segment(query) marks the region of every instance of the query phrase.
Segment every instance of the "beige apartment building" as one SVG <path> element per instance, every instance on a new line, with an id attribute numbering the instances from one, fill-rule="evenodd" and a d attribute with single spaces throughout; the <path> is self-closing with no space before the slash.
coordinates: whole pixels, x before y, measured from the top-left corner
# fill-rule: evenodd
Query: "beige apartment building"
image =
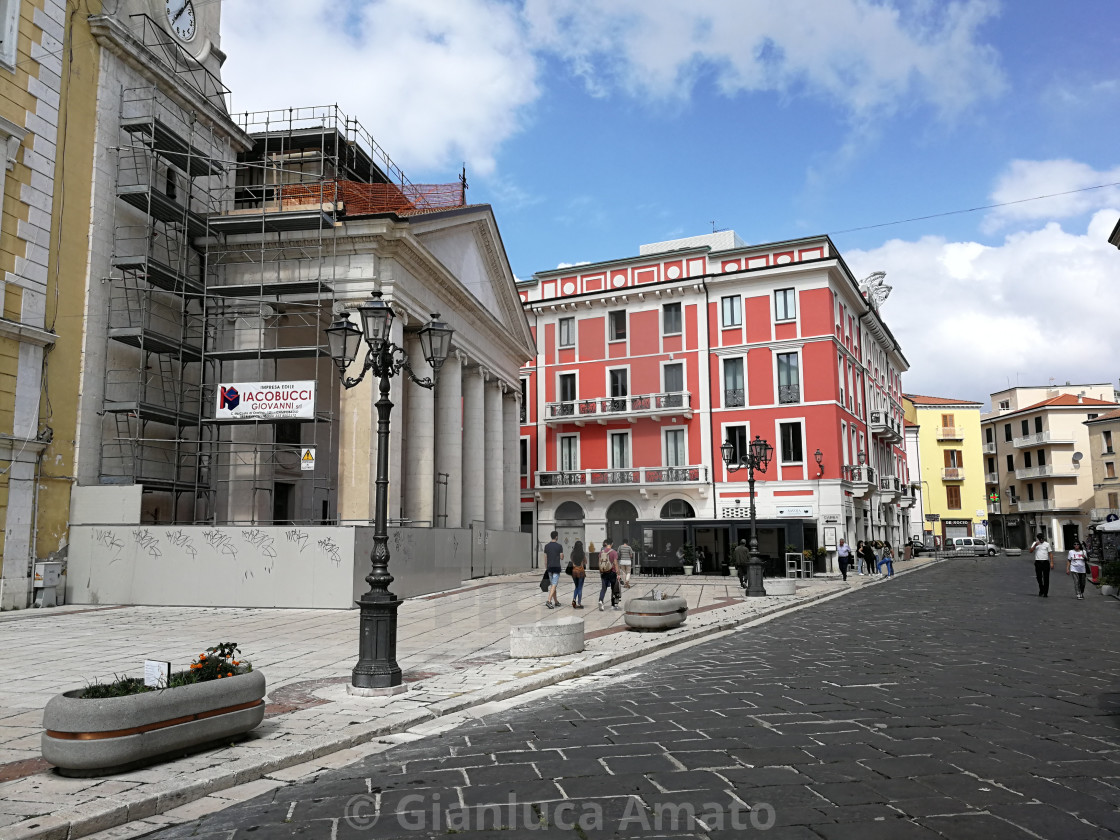
<path id="1" fill-rule="evenodd" d="M 1085 422 L 1089 436 L 1088 459 L 1091 465 L 1093 488 L 1093 505 L 1090 511 L 1090 521 L 1095 524 L 1109 520 L 1110 515 L 1120 518 L 1120 460 L 1117 456 L 1117 448 L 1120 444 L 1120 408 L 1100 415 Z"/>
<path id="2" fill-rule="evenodd" d="M 1095 505 L 1094 474 L 1086 459 L 1092 451 L 1088 422 L 1118 408 L 1114 386 L 1101 384 L 1011 388 L 991 394 L 992 411 L 982 417 L 983 444 L 989 515 L 995 537 L 1010 546 L 1027 547 L 1036 532 L 1043 532 L 1057 551 L 1066 551 L 1074 540 L 1086 537 Z"/>

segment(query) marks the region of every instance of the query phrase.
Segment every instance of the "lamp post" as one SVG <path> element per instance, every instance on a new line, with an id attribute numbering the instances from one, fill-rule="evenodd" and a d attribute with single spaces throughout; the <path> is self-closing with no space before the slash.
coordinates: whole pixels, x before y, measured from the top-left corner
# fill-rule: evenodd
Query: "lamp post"
<path id="1" fill-rule="evenodd" d="M 818 479 L 822 476 L 824 471 L 823 464 L 823 454 L 819 448 L 815 451 L 814 456 L 818 470 Z"/>
<path id="2" fill-rule="evenodd" d="M 733 473 L 744 467 L 748 470 L 748 485 L 750 497 L 750 513 L 751 531 L 746 596 L 751 597 L 761 597 L 766 595 L 763 580 L 763 564 L 759 554 L 756 523 L 756 510 L 754 486 L 755 482 L 755 472 L 765 473 L 773 452 L 773 447 L 757 434 L 743 452 L 737 452 L 734 444 L 728 440 L 721 445 L 721 454 L 728 471 Z"/>
<path id="3" fill-rule="evenodd" d="M 439 370 L 448 355 L 453 330 L 433 312 L 431 321 L 418 331 L 423 355 L 432 369 L 432 377 L 417 378 L 404 351 L 389 340 L 394 313 L 379 291 L 374 291 L 371 300 L 357 306 L 362 328 L 358 328 L 344 311 L 326 331 L 330 354 L 338 369 L 341 383 L 347 389 L 357 386 L 371 370 L 379 380 L 379 398 L 375 405 L 377 412 L 377 459 L 375 489 L 375 527 L 371 552 L 371 572 L 365 579 L 371 588 L 357 601 L 360 611 L 359 659 L 352 673 L 351 687 L 358 693 L 392 693 L 402 685 L 402 672 L 395 659 L 397 634 L 397 612 L 402 601 L 388 590 L 393 579 L 388 570 L 389 556 L 387 530 L 388 457 L 390 414 L 393 404 L 389 398 L 392 377 L 404 370 L 414 383 L 429 390 L 435 386 Z M 361 373 L 355 379 L 345 374 L 357 355 L 363 336 L 368 348 Z"/>

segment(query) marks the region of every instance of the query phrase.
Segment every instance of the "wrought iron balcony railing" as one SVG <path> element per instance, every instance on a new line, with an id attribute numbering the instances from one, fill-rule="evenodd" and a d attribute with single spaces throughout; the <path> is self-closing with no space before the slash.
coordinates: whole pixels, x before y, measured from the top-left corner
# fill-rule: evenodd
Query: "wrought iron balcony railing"
<path id="1" fill-rule="evenodd" d="M 724 407 L 740 407 L 745 405 L 745 389 L 724 389 Z"/>
<path id="2" fill-rule="evenodd" d="M 800 385 L 780 385 L 778 393 L 779 397 L 779 404 L 795 404 L 801 402 L 800 389 Z"/>
<path id="3" fill-rule="evenodd" d="M 567 471 L 541 471 L 536 473 L 536 486 L 542 488 L 579 487 L 589 487 L 613 485 L 672 484 L 694 484 L 707 482 L 707 467 L 702 465 L 672 466 L 577 470 Z"/>
<path id="4" fill-rule="evenodd" d="M 603 422 L 624 417 L 643 416 L 655 417 L 679 415 L 692 416 L 691 394 L 687 392 L 660 393 L 554 402 L 546 404 L 545 422 L 571 422 L 582 423 L 590 421 Z"/>

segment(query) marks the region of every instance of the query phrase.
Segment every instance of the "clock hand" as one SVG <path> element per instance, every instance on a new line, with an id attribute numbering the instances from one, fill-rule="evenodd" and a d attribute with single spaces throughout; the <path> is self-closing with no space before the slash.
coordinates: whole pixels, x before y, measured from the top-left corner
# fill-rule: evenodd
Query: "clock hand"
<path id="1" fill-rule="evenodd" d="M 178 11 L 171 20 L 172 25 L 174 25 L 187 9 L 189 4 L 185 1 Z"/>

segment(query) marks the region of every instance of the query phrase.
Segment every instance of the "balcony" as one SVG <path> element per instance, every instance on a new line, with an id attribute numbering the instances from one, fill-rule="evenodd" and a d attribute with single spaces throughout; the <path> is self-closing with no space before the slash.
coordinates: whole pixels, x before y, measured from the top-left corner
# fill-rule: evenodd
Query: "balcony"
<path id="1" fill-rule="evenodd" d="M 745 405 L 745 389 L 725 389 L 724 394 L 723 407 L 741 407 Z"/>
<path id="2" fill-rule="evenodd" d="M 1090 520 L 1093 522 L 1097 522 L 1108 521 L 1108 517 L 1112 515 L 1120 518 L 1120 509 L 1114 508 L 1093 508 L 1090 512 Z"/>
<path id="3" fill-rule="evenodd" d="M 887 412 L 881 411 L 870 411 L 869 416 L 869 427 L 871 435 L 883 438 L 890 442 L 901 442 L 903 438 L 901 426 L 899 422 Z"/>
<path id="4" fill-rule="evenodd" d="M 964 431 L 963 427 L 949 426 L 942 426 L 937 428 L 936 432 L 938 440 L 960 440 L 964 438 Z"/>
<path id="5" fill-rule="evenodd" d="M 1048 500 L 1018 501 L 1018 510 L 1021 512 L 1032 512 L 1056 510 L 1057 506 L 1055 500 L 1049 498 Z"/>
<path id="6" fill-rule="evenodd" d="M 877 486 L 875 480 L 873 467 L 868 466 L 848 465 L 842 467 L 842 480 L 856 486 L 852 488 L 853 495 L 858 498 L 867 497 Z"/>
<path id="7" fill-rule="evenodd" d="M 708 480 L 707 466 L 674 466 L 576 470 L 572 471 L 544 471 L 535 473 L 536 488 L 557 488 L 570 487 L 589 488 L 613 485 L 625 485 L 638 486 L 647 484 L 668 485 L 685 485 L 706 484 Z"/>
<path id="8" fill-rule="evenodd" d="M 941 471 L 941 477 L 942 481 L 963 481 L 965 478 L 965 471 L 963 467 L 943 467 Z"/>
<path id="9" fill-rule="evenodd" d="M 985 484 L 999 484 L 999 477 L 998 472 L 989 472 L 985 474 Z"/>
<path id="10" fill-rule="evenodd" d="M 896 477 L 881 477 L 879 481 L 879 488 L 881 493 L 886 496 L 890 496 L 896 499 L 900 498 L 903 492 L 900 479 Z"/>
<path id="11" fill-rule="evenodd" d="M 988 455 L 993 455 L 997 454 L 996 442 L 986 442 L 982 444 L 982 450 L 983 454 Z"/>
<path id="12" fill-rule="evenodd" d="M 779 385 L 778 392 L 779 400 L 779 404 L 799 404 L 801 400 L 799 383 L 794 385 Z"/>
<path id="13" fill-rule="evenodd" d="M 1047 431 L 1022 437 L 1014 437 L 1012 443 L 1015 448 L 1019 448 L 1031 446 L 1036 446 L 1048 444 L 1072 444 L 1076 441 L 1071 433 L 1058 433 Z"/>
<path id="14" fill-rule="evenodd" d="M 1071 467 L 1057 467 L 1054 465 L 1045 465 L 1036 467 L 1015 470 L 1015 476 L 1017 480 L 1026 480 L 1049 477 L 1068 477 L 1075 478 L 1079 473 Z"/>
<path id="15" fill-rule="evenodd" d="M 672 392 L 547 403 L 545 413 L 545 421 L 547 425 L 571 423 L 581 426 L 589 422 L 605 423 L 621 420 L 635 421 L 643 417 L 658 419 L 662 417 L 677 416 L 688 418 L 692 416 L 691 394 L 687 392 Z"/>

